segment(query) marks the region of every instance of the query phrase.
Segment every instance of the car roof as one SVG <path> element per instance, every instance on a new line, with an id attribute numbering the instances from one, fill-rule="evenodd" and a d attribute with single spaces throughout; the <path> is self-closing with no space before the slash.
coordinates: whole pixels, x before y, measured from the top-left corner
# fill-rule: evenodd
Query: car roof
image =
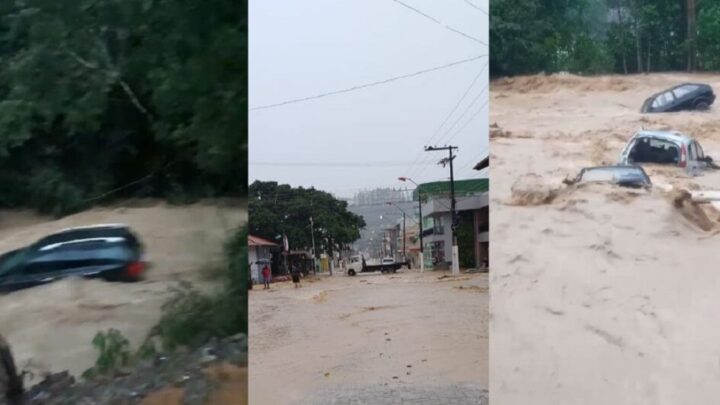
<path id="1" fill-rule="evenodd" d="M 653 137 L 668 140 L 677 143 L 689 143 L 693 141 L 692 137 L 686 134 L 676 131 L 647 130 L 641 130 L 636 133 L 635 137 Z"/>
<path id="2" fill-rule="evenodd" d="M 65 243 L 77 240 L 116 238 L 129 237 L 129 229 L 126 225 L 118 224 L 101 224 L 81 227 L 67 228 L 46 236 L 37 241 L 34 245 L 46 246 L 61 243 Z"/>
<path id="3" fill-rule="evenodd" d="M 655 98 L 658 96 L 683 86 L 689 85 L 693 85 L 698 86 L 702 88 L 707 88 L 712 89 L 712 88 L 709 84 L 690 82 L 685 82 L 687 83 L 678 84 L 678 85 L 667 88 L 664 89 L 651 95 L 649 98 Z"/>
<path id="4" fill-rule="evenodd" d="M 80 230 L 97 229 L 129 229 L 128 225 L 120 223 L 110 223 L 106 224 L 99 224 L 76 227 L 73 227 L 61 229 L 58 233 Z"/>

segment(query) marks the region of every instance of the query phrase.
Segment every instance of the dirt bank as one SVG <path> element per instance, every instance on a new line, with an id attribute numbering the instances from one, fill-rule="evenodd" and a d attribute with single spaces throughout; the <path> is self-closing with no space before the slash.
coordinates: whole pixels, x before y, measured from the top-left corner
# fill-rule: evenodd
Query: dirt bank
<path id="1" fill-rule="evenodd" d="M 707 234 L 708 220 L 717 220 L 712 212 L 701 212 L 665 191 L 670 187 L 690 189 L 720 188 L 720 172 L 710 172 L 694 179 L 671 167 L 645 167 L 657 187 L 651 192 L 632 192 L 611 187 L 582 187 L 548 200 L 541 197 L 583 166 L 617 162 L 622 145 L 637 129 L 676 129 L 698 137 L 708 154 L 720 158 L 720 127 L 720 106 L 706 113 L 681 113 L 642 116 L 638 111 L 643 100 L 652 93 L 686 81 L 703 81 L 720 90 L 720 75 L 661 74 L 583 78 L 571 76 L 537 76 L 494 82 L 491 88 L 491 120 L 503 133 L 491 138 L 493 191 L 491 202 L 494 271 L 491 276 L 492 301 L 490 390 L 494 402 L 513 404 L 640 404 L 715 403 L 720 393 L 716 380 L 720 375 L 720 328 L 712 326 L 720 307 L 720 272 L 716 271 L 718 238 Z M 518 189 L 526 194 L 540 199 L 543 204 L 517 204 Z M 532 173 L 532 182 L 525 182 L 517 183 Z"/>
<path id="2" fill-rule="evenodd" d="M 159 319 L 161 305 L 168 296 L 168 288 L 183 278 L 206 286 L 203 275 L 221 260 L 223 245 L 232 230 L 247 220 L 246 210 L 240 205 L 210 202 L 187 206 L 171 206 L 151 200 L 126 206 L 98 208 L 57 220 L 40 217 L 29 212 L 0 211 L 0 251 L 6 251 L 32 242 L 46 234 L 63 228 L 98 223 L 127 223 L 136 231 L 146 245 L 147 258 L 152 264 L 145 281 L 129 284 L 84 280 L 67 280 L 0 296 L 0 331 L 11 344 L 19 367 L 29 369 L 37 375 L 47 371 L 56 372 L 66 370 L 77 376 L 94 363 L 96 355 L 91 343 L 96 331 L 117 328 L 135 345 L 142 341 L 151 327 Z"/>
<path id="3" fill-rule="evenodd" d="M 374 398 L 390 388 L 436 386 L 452 387 L 465 382 L 485 389 L 488 377 L 487 358 L 487 336 L 488 308 L 487 273 L 441 278 L 442 272 L 410 273 L 389 275 L 370 274 L 353 277 L 338 275 L 294 289 L 290 283 L 275 284 L 270 291 L 255 290 L 250 293 L 250 404 L 301 404 L 332 403 L 325 393 L 325 402 L 316 402 L 318 393 L 330 389 L 338 399 L 345 397 L 340 387 L 363 387 L 363 398 Z M 381 401 L 367 403 L 388 403 L 385 396 Z M 449 400 L 436 403 L 456 403 Z"/>

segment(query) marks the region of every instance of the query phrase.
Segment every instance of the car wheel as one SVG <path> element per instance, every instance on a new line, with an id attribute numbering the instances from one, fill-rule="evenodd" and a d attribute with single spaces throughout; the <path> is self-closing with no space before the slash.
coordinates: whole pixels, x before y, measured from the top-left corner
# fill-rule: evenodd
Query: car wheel
<path id="1" fill-rule="evenodd" d="M 696 110 L 701 111 L 706 111 L 708 110 L 710 106 L 708 102 L 703 100 L 696 102 L 695 107 Z"/>
<path id="2" fill-rule="evenodd" d="M 349 270 L 348 271 L 348 275 L 351 276 L 355 276 L 356 274 L 355 270 L 351 269 Z"/>

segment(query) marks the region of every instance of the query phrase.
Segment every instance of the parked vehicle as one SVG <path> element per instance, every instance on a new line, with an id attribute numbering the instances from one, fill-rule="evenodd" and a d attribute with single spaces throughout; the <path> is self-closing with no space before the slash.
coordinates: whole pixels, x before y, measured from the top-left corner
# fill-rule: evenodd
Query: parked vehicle
<path id="1" fill-rule="evenodd" d="M 359 255 L 350 258 L 350 262 L 347 269 L 347 274 L 350 276 L 354 276 L 358 273 L 367 272 L 375 272 L 379 271 L 382 273 L 390 273 L 388 272 L 396 273 L 398 269 L 402 268 L 404 266 L 410 267 L 407 262 L 397 262 L 393 259 L 383 259 L 379 265 L 368 265 L 363 256 Z"/>
<path id="2" fill-rule="evenodd" d="M 620 158 L 620 165 L 631 165 L 645 163 L 667 164 L 685 168 L 693 175 L 700 170 L 712 167 L 716 168 L 712 158 L 705 155 L 702 147 L 695 139 L 688 135 L 678 132 L 641 130 L 631 138 L 623 149 Z"/>
<path id="3" fill-rule="evenodd" d="M 28 246 L 8 252 L 0 256 L 0 291 L 9 291 L 43 284 L 67 277 L 76 276 L 91 278 L 100 278 L 110 281 L 136 281 L 141 279 L 146 267 L 143 259 L 143 247 L 140 241 L 126 225 L 110 224 L 67 229 L 47 236 Z"/>
<path id="4" fill-rule="evenodd" d="M 568 184 L 606 183 L 618 185 L 622 187 L 639 188 L 647 188 L 651 187 L 651 180 L 642 167 L 638 166 L 599 166 L 597 167 L 590 167 L 582 169 L 576 178 L 565 182 Z"/>
<path id="5" fill-rule="evenodd" d="M 674 112 L 688 110 L 696 110 L 703 111 L 709 109 L 715 100 L 715 95 L 712 87 L 706 84 L 694 83 L 685 83 L 655 94 L 645 100 L 640 111 L 643 113 L 653 113 Z"/>

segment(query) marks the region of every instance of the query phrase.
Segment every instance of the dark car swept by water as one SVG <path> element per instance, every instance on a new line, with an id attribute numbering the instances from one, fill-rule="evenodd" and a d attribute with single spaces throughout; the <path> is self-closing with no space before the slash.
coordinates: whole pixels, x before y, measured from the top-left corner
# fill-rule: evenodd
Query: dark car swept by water
<path id="1" fill-rule="evenodd" d="M 614 166 L 602 166 L 583 168 L 576 178 L 565 181 L 566 184 L 608 183 L 623 187 L 636 188 L 649 188 L 652 184 L 650 179 L 642 167 L 629 165 L 618 165 Z"/>
<path id="2" fill-rule="evenodd" d="M 93 278 L 100 278 L 110 281 L 136 281 L 142 278 L 145 268 L 143 257 L 143 247 L 139 239 L 127 226 L 118 224 L 109 224 L 68 229 L 49 235 L 28 246 L 5 253 L 0 256 L 0 291 L 9 291 L 43 284 L 67 277 L 74 276 Z"/>
<path id="3" fill-rule="evenodd" d="M 715 100 L 715 95 L 712 87 L 706 84 L 694 83 L 685 83 L 655 94 L 645 100 L 640 111 L 643 113 L 655 113 L 672 112 L 694 110 L 703 111 L 709 109 Z"/>

